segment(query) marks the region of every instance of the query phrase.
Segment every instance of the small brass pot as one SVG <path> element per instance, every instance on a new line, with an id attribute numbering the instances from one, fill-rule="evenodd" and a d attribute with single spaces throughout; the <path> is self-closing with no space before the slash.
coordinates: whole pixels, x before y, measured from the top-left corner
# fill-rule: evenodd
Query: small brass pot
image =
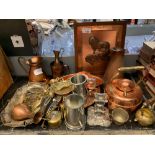
<path id="1" fill-rule="evenodd" d="M 137 122 L 142 126 L 149 126 L 154 124 L 155 122 L 155 115 L 153 111 L 151 109 L 147 108 L 142 108 L 138 110 L 135 115 L 135 121 L 139 121 Z"/>
<path id="2" fill-rule="evenodd" d="M 120 125 L 121 125 L 127 122 L 129 118 L 129 115 L 127 111 L 122 108 L 115 108 L 112 112 L 112 118 L 115 124 Z"/>
<path id="3" fill-rule="evenodd" d="M 48 116 L 47 121 L 48 119 L 48 125 L 53 128 L 56 128 L 60 126 L 62 121 L 62 115 L 60 111 L 51 111 L 51 112 Z"/>

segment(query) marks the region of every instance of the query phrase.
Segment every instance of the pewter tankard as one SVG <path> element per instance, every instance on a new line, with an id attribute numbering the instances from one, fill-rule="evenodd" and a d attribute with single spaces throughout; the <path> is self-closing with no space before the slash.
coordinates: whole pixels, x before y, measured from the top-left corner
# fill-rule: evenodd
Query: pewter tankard
<path id="1" fill-rule="evenodd" d="M 86 89 L 85 84 L 87 80 L 85 76 L 80 74 L 78 74 L 76 75 L 71 78 L 71 83 L 74 85 L 75 89 L 74 87 L 74 92 L 81 96 L 85 98 L 87 94 L 87 90 Z"/>
<path id="2" fill-rule="evenodd" d="M 83 107 L 84 101 L 83 97 L 77 94 L 72 94 L 68 96 L 65 99 L 65 114 L 64 112 L 65 123 L 68 128 L 72 130 L 75 130 L 84 129 L 86 121 L 86 118 L 84 113 L 84 109 Z"/>

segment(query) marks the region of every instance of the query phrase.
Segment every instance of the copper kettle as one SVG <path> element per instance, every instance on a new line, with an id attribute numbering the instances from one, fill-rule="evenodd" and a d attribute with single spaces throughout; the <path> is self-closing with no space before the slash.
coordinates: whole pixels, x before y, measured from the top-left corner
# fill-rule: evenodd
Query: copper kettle
<path id="1" fill-rule="evenodd" d="M 18 61 L 22 68 L 28 73 L 29 73 L 29 81 L 32 82 L 42 82 L 47 81 L 48 78 L 46 76 L 42 69 L 41 63 L 42 61 L 42 57 L 38 56 L 33 56 L 32 58 L 27 60 L 23 57 L 18 57 Z M 30 66 L 29 71 L 27 70 L 25 65 L 29 65 Z"/>
<path id="2" fill-rule="evenodd" d="M 108 106 L 110 109 L 121 108 L 131 111 L 133 111 L 141 104 L 142 100 L 142 96 L 143 94 L 141 89 L 139 85 L 128 79 L 112 79 L 112 81 L 106 85 L 106 86 L 105 90 L 108 96 Z M 120 71 L 133 70 L 140 69 L 138 70 L 143 69 L 145 68 L 142 66 L 134 67 L 122 67 L 117 70 Z"/>

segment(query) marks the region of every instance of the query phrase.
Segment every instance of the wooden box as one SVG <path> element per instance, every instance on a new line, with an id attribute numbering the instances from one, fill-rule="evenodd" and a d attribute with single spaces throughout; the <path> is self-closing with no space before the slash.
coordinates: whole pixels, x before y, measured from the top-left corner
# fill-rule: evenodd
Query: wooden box
<path id="1" fill-rule="evenodd" d="M 7 58 L 2 48 L 0 46 L 0 99 L 2 98 L 5 92 L 6 92 L 13 82 L 13 80 L 8 67 L 7 63 L 7 61 L 8 63 Z"/>

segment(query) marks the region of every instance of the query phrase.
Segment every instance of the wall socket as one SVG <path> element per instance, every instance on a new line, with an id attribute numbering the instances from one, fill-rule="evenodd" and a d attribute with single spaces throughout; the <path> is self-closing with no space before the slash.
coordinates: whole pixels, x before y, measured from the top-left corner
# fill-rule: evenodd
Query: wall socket
<path id="1" fill-rule="evenodd" d="M 10 37 L 12 38 L 11 39 L 14 47 L 24 47 L 24 43 L 22 37 L 23 36 L 14 35 Z"/>

